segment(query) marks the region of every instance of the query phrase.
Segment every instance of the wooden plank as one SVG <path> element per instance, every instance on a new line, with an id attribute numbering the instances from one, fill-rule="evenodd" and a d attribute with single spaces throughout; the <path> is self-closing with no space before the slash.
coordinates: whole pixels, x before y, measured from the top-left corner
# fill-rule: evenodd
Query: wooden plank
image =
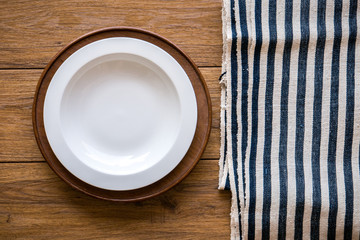
<path id="1" fill-rule="evenodd" d="M 0 161 L 4 162 L 15 161 L 42 161 L 43 159 L 40 152 L 37 147 L 32 128 L 32 120 L 31 116 L 32 112 L 32 104 L 36 86 L 42 70 L 2 70 L 0 73 Z"/>
<path id="2" fill-rule="evenodd" d="M 1 188 L 0 201 L 0 239 L 122 239 L 225 239 L 229 237 L 230 192 L 217 190 L 217 176 L 218 166 L 217 161 L 201 160 L 190 175 L 182 182 L 174 188 L 162 195 L 142 202 L 134 203 L 115 203 L 96 199 L 74 190 L 56 176 L 45 163 L 2 163 L 0 167 L 0 184 Z"/>
<path id="3" fill-rule="evenodd" d="M 0 68 L 43 68 L 52 57 L 62 48 L 70 42 L 84 34 L 104 27 L 123 26 L 139 27 L 156 33 L 168 39 L 181 48 L 200 66 L 220 66 L 221 62 L 222 43 L 221 22 L 221 0 L 200 0 L 196 1 L 180 0 L 173 1 L 159 0 L 148 1 L 144 0 L 124 0 L 120 1 L 106 0 L 99 1 L 93 0 L 80 0 L 75 2 L 70 0 L 33 1 L 15 0 L 13 1 L 0 1 L 0 34 L 1 38 L 0 49 Z"/>
<path id="4" fill-rule="evenodd" d="M 43 159 L 37 146 L 33 133 L 31 116 L 32 112 L 32 106 L 33 98 L 37 82 L 42 70 L 0 70 L 0 162 L 33 161 L 42 161 Z M 217 159 L 219 155 L 219 121 L 220 91 L 218 81 L 218 77 L 220 73 L 220 68 L 200 68 L 208 85 L 213 107 L 213 119 L 211 135 L 206 149 L 202 157 L 205 159 Z"/>

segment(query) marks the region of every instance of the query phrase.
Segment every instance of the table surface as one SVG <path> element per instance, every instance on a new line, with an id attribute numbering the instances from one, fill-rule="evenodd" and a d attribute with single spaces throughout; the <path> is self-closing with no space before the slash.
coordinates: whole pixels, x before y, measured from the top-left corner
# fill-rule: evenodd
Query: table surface
<path id="1" fill-rule="evenodd" d="M 0 239 L 186 239 L 229 239 L 230 192 L 217 190 L 219 147 L 219 120 L 220 92 L 218 78 L 221 73 L 222 38 L 221 23 L 221 0 L 180 0 L 176 1 L 156 0 L 126 0 L 118 1 L 108 0 L 96 1 L 92 0 L 36 1 L 17 0 L 12 1 L 0 0 L 0 169 Z M 211 95 L 213 115 L 211 134 L 207 147 L 198 164 L 188 177 L 171 190 L 155 198 L 135 203 L 117 203 L 95 199 L 73 189 L 61 180 L 57 176 L 48 166 L 37 147 L 32 128 L 32 105 L 35 89 L 41 73 L 48 62 L 60 49 L 76 38 L 88 32 L 105 27 L 124 26 L 137 27 L 154 32 L 173 42 L 192 58 L 198 66 L 206 81 Z"/>

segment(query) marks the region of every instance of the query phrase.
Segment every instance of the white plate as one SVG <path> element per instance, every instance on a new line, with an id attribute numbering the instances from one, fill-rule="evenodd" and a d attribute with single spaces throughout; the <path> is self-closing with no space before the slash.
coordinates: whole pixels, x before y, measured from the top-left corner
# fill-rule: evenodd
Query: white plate
<path id="1" fill-rule="evenodd" d="M 183 158 L 191 144 L 195 132 L 197 120 L 197 105 L 194 91 L 187 75 L 179 63 L 169 54 L 157 46 L 142 40 L 125 37 L 113 37 L 91 43 L 83 47 L 67 58 L 54 75 L 47 90 L 44 105 L 44 125 L 48 140 L 53 151 L 61 163 L 74 175 L 83 181 L 97 187 L 110 190 L 130 190 L 140 188 L 151 184 L 161 179 L 174 169 Z"/>

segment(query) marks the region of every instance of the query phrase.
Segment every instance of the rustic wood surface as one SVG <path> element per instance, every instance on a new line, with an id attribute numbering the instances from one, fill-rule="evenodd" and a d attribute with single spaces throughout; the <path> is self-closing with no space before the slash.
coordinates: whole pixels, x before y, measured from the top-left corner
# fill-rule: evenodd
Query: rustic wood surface
<path id="1" fill-rule="evenodd" d="M 0 0 L 0 192 L 0 239 L 168 239 L 229 239 L 229 231 L 230 193 L 217 190 L 217 178 L 219 150 L 219 118 L 220 92 L 218 78 L 221 72 L 221 55 L 222 51 L 221 28 L 221 0 L 179 1 L 156 0 L 152 1 L 140 0 L 106 1 L 10 1 Z M 71 41 L 86 33 L 100 28 L 114 26 L 125 26 L 138 27 L 157 33 L 173 42 L 192 58 L 199 67 L 208 85 L 213 106 L 213 119 L 210 139 L 202 158 L 191 174 L 181 183 L 166 193 L 152 199 L 136 203 L 113 203 L 95 199 L 73 189 L 62 181 L 50 170 L 37 147 L 32 128 L 31 115 L 32 102 L 37 82 L 43 69 L 49 60 L 63 47 Z"/>

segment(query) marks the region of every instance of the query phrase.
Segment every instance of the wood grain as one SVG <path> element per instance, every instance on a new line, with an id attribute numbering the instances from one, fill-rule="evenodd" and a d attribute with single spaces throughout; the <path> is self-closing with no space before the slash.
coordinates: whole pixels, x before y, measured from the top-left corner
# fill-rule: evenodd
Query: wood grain
<path id="1" fill-rule="evenodd" d="M 135 203 L 116 203 L 95 199 L 72 189 L 55 175 L 45 163 L 25 163 L 21 164 L 9 163 L 1 163 L 0 168 L 0 185 L 2 191 L 0 195 L 0 239 L 136 239 L 165 239 L 170 237 L 174 239 L 227 239 L 229 235 L 229 192 L 217 191 L 217 161 L 201 160 L 191 174 L 182 182 L 174 188 L 162 195 L 146 201 Z"/>
<path id="2" fill-rule="evenodd" d="M 33 161 L 42 161 L 43 159 L 39 151 L 33 134 L 31 118 L 31 109 L 36 86 L 42 70 L 0 70 L 0 162 Z M 218 77 L 220 74 L 220 68 L 200 68 L 208 86 L 213 106 L 212 119 L 213 117 L 212 128 L 210 138 L 205 151 L 201 158 L 205 159 L 217 159 L 219 156 L 219 119 L 220 93 L 218 81 Z"/>
<path id="3" fill-rule="evenodd" d="M 39 1 L 16 0 L 10 1 L 0 0 L 0 192 L 0 239 L 200 239 L 229 239 L 230 193 L 216 190 L 217 182 L 219 143 L 219 117 L 220 95 L 218 80 L 220 70 L 222 49 L 221 30 L 221 0 L 176 0 L 172 1 L 162 0 L 124 0 L 120 1 L 106 0 L 101 1 L 93 0 L 59 0 Z M 51 58 L 68 43 L 86 33 L 100 28 L 113 26 L 127 26 L 138 27 L 160 34 L 173 42 L 189 55 L 200 68 L 209 88 L 213 105 L 213 120 L 210 138 L 202 159 L 189 176 L 173 189 L 153 199 L 137 203 L 112 203 L 91 198 L 73 189 L 57 177 L 44 161 L 34 139 L 31 121 L 31 109 L 35 88 L 42 70 Z"/>
<path id="4" fill-rule="evenodd" d="M 180 0 L 173 1 L 159 0 L 148 1 L 144 0 L 125 0 L 121 1 L 105 0 L 101 1 L 93 0 L 85 0 L 73 1 L 69 0 L 45 1 L 36 1 L 16 0 L 12 1 L 0 0 L 0 30 L 1 36 L 0 53 L 0 68 L 43 68 L 56 52 L 73 40 L 88 32 L 105 27 L 122 26 L 138 27 L 152 31 L 169 39 L 186 52 L 199 66 L 219 66 L 221 62 L 221 51 L 222 46 L 221 35 L 221 0 L 200 0 L 196 1 Z"/>

